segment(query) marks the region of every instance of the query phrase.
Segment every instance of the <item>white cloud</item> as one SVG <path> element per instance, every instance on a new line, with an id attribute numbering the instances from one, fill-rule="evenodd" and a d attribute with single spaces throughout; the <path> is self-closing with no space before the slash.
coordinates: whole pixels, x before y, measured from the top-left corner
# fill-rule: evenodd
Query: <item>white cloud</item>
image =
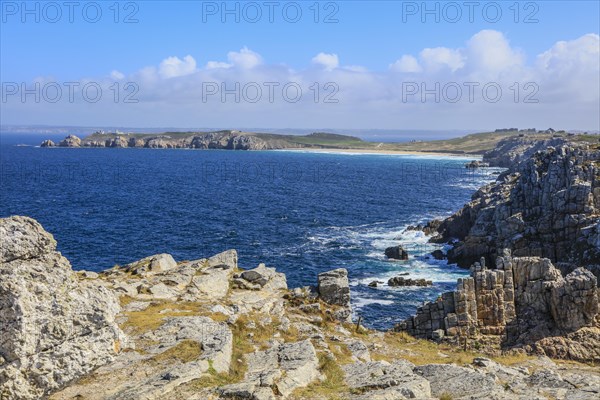
<path id="1" fill-rule="evenodd" d="M 524 60 L 523 54 L 518 50 L 511 48 L 509 42 L 501 32 L 490 30 L 482 30 L 476 34 L 467 42 L 466 57 L 470 70 L 476 71 L 481 75 L 496 75 L 509 69 L 521 66 Z"/>
<path id="2" fill-rule="evenodd" d="M 459 50 L 442 47 L 435 48 L 426 48 L 420 52 L 420 57 L 427 69 L 434 72 L 447 67 L 452 73 L 461 68 L 465 65 L 464 57 Z"/>
<path id="3" fill-rule="evenodd" d="M 212 61 L 210 61 L 206 63 L 205 69 L 227 69 L 232 67 L 232 64 L 231 64 L 224 62 Z"/>
<path id="4" fill-rule="evenodd" d="M 110 77 L 115 80 L 121 80 L 125 78 L 125 75 L 122 73 L 116 70 L 114 70 L 110 73 Z"/>
<path id="5" fill-rule="evenodd" d="M 598 69 L 600 56 L 600 36 L 597 34 L 587 34 L 575 40 L 569 41 L 559 41 L 549 50 L 539 55 L 537 59 L 538 65 L 541 69 L 547 71 L 552 70 L 563 73 L 583 68 L 587 70 L 590 66 L 595 72 Z"/>
<path id="6" fill-rule="evenodd" d="M 312 63 L 323 67 L 327 71 L 331 71 L 339 66 L 339 59 L 337 54 L 330 54 L 321 52 L 311 59 Z"/>
<path id="7" fill-rule="evenodd" d="M 320 53 L 310 60 L 316 67 L 296 69 L 284 64 L 265 63 L 261 55 L 245 47 L 227 54 L 224 61 L 202 61 L 204 68 L 197 68 L 196 61 L 190 56 L 182 58 L 170 57 L 154 66 L 147 66 L 132 74 L 123 74 L 117 70 L 98 80 L 109 94 L 112 83 L 124 79 L 138 84 L 139 90 L 135 97 L 140 102 L 135 105 L 110 103 L 103 111 L 101 104 L 67 104 L 64 115 L 92 120 L 69 121 L 74 125 L 86 125 L 122 116 L 125 125 L 190 126 L 263 126 L 266 120 L 270 126 L 304 127 L 308 126 L 374 128 L 440 128 L 473 129 L 510 126 L 600 129 L 597 110 L 600 106 L 600 37 L 595 33 L 571 40 L 558 42 L 539 55 L 529 54 L 534 63 L 527 63 L 525 55 L 500 32 L 485 30 L 465 39 L 463 46 L 427 48 L 412 55 L 392 55 L 388 69 L 376 70 L 358 66 L 340 66 L 338 54 Z M 403 98 L 403 87 L 407 82 L 416 84 L 412 87 L 430 89 L 450 83 L 464 90 L 460 102 L 454 103 L 428 95 L 424 103 L 419 92 L 407 102 Z M 61 104 L 46 105 L 46 115 L 39 110 L 45 105 L 22 104 L 15 95 L 6 105 L 12 118 L 21 115 L 24 121 L 34 114 L 36 123 L 45 123 L 41 116 L 48 115 L 55 119 Z M 228 91 L 251 83 L 250 94 L 259 86 L 263 96 L 260 102 L 235 101 L 235 95 L 229 93 L 224 100 L 219 92 L 203 101 L 203 85 L 207 82 L 214 85 L 211 89 L 219 91 L 223 82 Z M 500 85 L 503 91 L 503 98 L 497 104 L 482 100 L 482 87 L 489 82 Z M 301 101 L 289 102 L 282 97 L 282 90 L 288 82 L 300 86 L 303 93 Z M 525 87 L 529 82 L 536 85 L 535 97 L 539 103 L 527 104 L 523 100 L 534 91 Z M 469 102 L 465 82 L 478 83 L 473 102 Z M 273 102 L 267 101 L 269 90 L 264 82 L 279 83 L 273 89 L 275 98 Z M 515 81 L 520 85 L 519 98 L 515 101 L 513 87 Z M 337 99 L 338 102 L 326 103 L 325 99 Z M 73 112 L 79 106 L 83 113 Z"/>
<path id="8" fill-rule="evenodd" d="M 183 76 L 191 74 L 196 71 L 196 61 L 191 55 L 187 55 L 182 60 L 177 57 L 170 57 L 162 61 L 159 67 L 159 73 L 161 77 L 166 78 L 170 78 Z"/>
<path id="9" fill-rule="evenodd" d="M 390 65 L 390 69 L 397 72 L 414 73 L 421 72 L 422 70 L 421 65 L 420 67 L 418 60 L 414 56 L 410 55 L 404 55 L 394 63 Z"/>
<path id="10" fill-rule="evenodd" d="M 232 64 L 243 69 L 250 69 L 262 64 L 262 57 L 257 53 L 245 47 L 238 52 L 233 51 L 229 52 L 227 57 L 231 64 Z"/>

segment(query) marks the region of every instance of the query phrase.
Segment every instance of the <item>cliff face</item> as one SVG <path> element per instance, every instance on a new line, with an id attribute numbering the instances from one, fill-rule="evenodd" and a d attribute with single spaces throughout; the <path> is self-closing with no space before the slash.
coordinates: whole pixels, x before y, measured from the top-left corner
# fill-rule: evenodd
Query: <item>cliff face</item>
<path id="1" fill-rule="evenodd" d="M 288 142 L 282 139 L 265 140 L 250 134 L 236 133 L 232 131 L 222 131 L 220 132 L 200 133 L 180 138 L 173 138 L 167 134 L 143 137 L 128 135 L 112 135 L 107 138 L 97 134 L 81 139 L 74 135 L 70 135 L 58 144 L 58 147 L 83 147 L 138 148 L 163 148 L 219 149 L 236 150 L 267 150 L 299 147 L 299 145 Z M 57 147 L 52 141 L 43 141 L 40 147 Z"/>
<path id="2" fill-rule="evenodd" d="M 568 145 L 563 145 L 555 148 L 550 147 L 525 159 L 500 176 L 497 181 L 478 190 L 473 196 L 472 201 L 452 216 L 441 223 L 438 229 L 439 234 L 431 241 L 445 242 L 455 239 L 459 241 L 448 254 L 449 261 L 466 267 L 484 257 L 489 264 L 494 261 L 500 249 L 508 248 L 517 257 L 531 256 L 548 258 L 553 262 L 567 262 L 582 266 L 592 266 L 600 264 L 600 243 L 598 239 L 600 232 L 600 149 Z"/>
<path id="3" fill-rule="evenodd" d="M 0 219 L 1 260 L 0 275 L 0 397 L 5 400 L 50 398 L 54 400 L 91 399 L 188 399 L 193 400 L 248 399 L 260 400 L 341 398 L 355 400 L 453 397 L 457 399 L 542 399 L 551 396 L 558 399 L 593 399 L 598 393 L 598 372 L 570 364 L 568 370 L 548 359 L 525 358 L 519 368 L 508 367 L 466 351 L 440 347 L 393 332 L 375 332 L 347 323 L 351 311 L 347 271 L 341 268 L 318 275 L 318 286 L 288 290 L 285 275 L 261 264 L 257 268 L 240 270 L 237 253 L 232 249 L 205 259 L 177 262 L 168 254 L 156 255 L 99 273 L 71 271 L 68 261 L 55 251 L 56 241 L 34 220 L 23 217 Z M 546 260 L 526 261 L 528 268 L 521 268 L 522 261 L 505 259 L 498 273 L 478 268 L 475 278 L 465 281 L 453 306 L 460 329 L 475 329 L 480 319 L 501 329 L 514 323 L 513 313 L 521 313 L 519 307 L 509 308 L 510 298 L 534 299 L 530 315 L 560 320 L 560 329 L 570 331 L 588 323 L 596 311 L 590 276 L 578 271 L 562 280 Z M 546 336 L 554 349 L 571 348 L 574 342 L 587 349 L 597 340 L 580 329 L 574 332 L 583 340 Z M 504 291 L 507 273 L 512 270 L 515 283 L 522 279 L 517 271 L 528 272 L 518 290 Z M 584 353 L 571 351 L 557 356 L 576 358 Z M 479 293 L 469 288 L 490 286 L 488 291 Z M 527 365 L 538 369 L 541 364 L 543 373 L 528 371 Z M 506 310 L 504 316 L 494 314 L 497 310 Z"/>
<path id="4" fill-rule="evenodd" d="M 404 330 L 417 337 L 438 338 L 446 336 L 468 338 L 476 338 L 481 335 L 490 335 L 498 337 L 505 347 L 522 346 L 553 356 L 562 356 L 574 359 L 600 361 L 600 334 L 599 303 L 596 277 L 588 270 L 580 267 L 563 278 L 560 271 L 549 260 L 535 257 L 512 258 L 506 250 L 504 256 L 497 259 L 495 270 L 487 269 L 484 261 L 474 264 L 471 269 L 471 277 L 459 280 L 457 290 L 442 294 L 438 300 L 420 307 L 417 314 L 397 326 L 396 330 Z M 555 346 L 557 336 L 563 342 L 561 346 Z"/>
<path id="5" fill-rule="evenodd" d="M 507 138 L 500 141 L 495 148 L 485 153 L 483 157 L 483 161 L 493 167 L 510 168 L 529 158 L 538 151 L 544 150 L 550 147 L 555 147 L 565 145 L 569 142 L 564 138 L 552 138 L 541 140 L 531 136 L 517 136 Z"/>

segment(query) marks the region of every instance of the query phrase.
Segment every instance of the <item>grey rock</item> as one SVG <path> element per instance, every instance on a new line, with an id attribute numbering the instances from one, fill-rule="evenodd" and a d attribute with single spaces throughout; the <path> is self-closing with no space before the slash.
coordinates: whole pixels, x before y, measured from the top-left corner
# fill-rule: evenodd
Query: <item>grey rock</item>
<path id="1" fill-rule="evenodd" d="M 42 397 L 114 359 L 127 339 L 115 322 L 115 316 L 121 310 L 117 298 L 111 291 L 91 280 L 79 281 L 67 260 L 55 251 L 55 241 L 37 222 L 25 217 L 0 218 L 2 258 L 0 266 L 0 354 L 5 361 L 0 366 L 0 393 L 8 398 L 35 399 Z"/>
<path id="2" fill-rule="evenodd" d="M 74 135 L 68 135 L 63 141 L 59 142 L 58 146 L 61 147 L 80 147 L 81 145 L 81 139 L 78 137 Z"/>
<path id="3" fill-rule="evenodd" d="M 398 360 L 391 364 L 386 362 L 373 362 L 342 365 L 345 375 L 346 382 L 351 389 L 363 391 L 391 388 L 408 398 L 430 398 L 432 393 L 429 382 L 413 372 L 414 365 L 404 360 Z"/>
<path id="4" fill-rule="evenodd" d="M 389 247 L 385 249 L 385 254 L 387 258 L 389 258 L 399 260 L 408 260 L 408 253 L 403 248 L 403 247 L 398 245 L 398 246 Z"/>
<path id="5" fill-rule="evenodd" d="M 332 305 L 340 306 L 343 308 L 335 315 L 339 320 L 350 321 L 351 317 L 350 291 L 348 278 L 348 274 L 346 269 L 341 268 L 330 271 L 324 272 L 318 275 L 318 282 L 317 291 L 321 299 L 325 302 Z"/>

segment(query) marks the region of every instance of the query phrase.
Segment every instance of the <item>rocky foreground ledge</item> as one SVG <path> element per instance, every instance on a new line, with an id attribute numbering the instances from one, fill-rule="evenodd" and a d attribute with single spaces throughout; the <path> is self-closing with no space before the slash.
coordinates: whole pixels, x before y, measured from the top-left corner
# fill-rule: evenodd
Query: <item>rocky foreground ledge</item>
<path id="1" fill-rule="evenodd" d="M 0 218 L 0 399 L 9 399 L 287 399 L 537 399 L 597 399 L 600 394 L 600 371 L 589 364 L 555 362 L 544 356 L 526 356 L 523 351 L 491 352 L 489 358 L 470 350 L 462 350 L 443 340 L 438 343 L 413 338 L 402 332 L 375 332 L 350 323 L 350 294 L 346 270 L 338 269 L 318 275 L 317 286 L 288 290 L 285 275 L 263 265 L 245 270 L 239 268 L 237 254 L 233 249 L 206 259 L 176 262 L 169 254 L 160 254 L 100 273 L 72 270 L 68 260 L 56 251 L 56 241 L 38 222 L 26 217 Z M 565 293 L 559 307 L 569 304 L 570 324 L 581 312 L 577 302 L 570 302 Z M 532 286 L 546 287 L 547 279 L 530 279 Z M 513 270 L 518 270 L 521 262 L 513 260 Z M 581 289 L 591 293 L 586 282 Z M 534 299 L 535 291 L 526 290 Z"/>

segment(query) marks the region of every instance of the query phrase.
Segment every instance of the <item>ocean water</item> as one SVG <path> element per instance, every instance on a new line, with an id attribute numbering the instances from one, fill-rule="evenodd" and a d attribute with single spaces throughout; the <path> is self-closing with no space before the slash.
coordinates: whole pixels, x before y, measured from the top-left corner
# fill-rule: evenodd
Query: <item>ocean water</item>
<path id="1" fill-rule="evenodd" d="M 467 158 L 305 152 L 299 151 L 255 151 L 112 149 L 45 149 L 4 143 L 0 148 L 1 173 L 0 216 L 27 215 L 39 220 L 57 239 L 59 250 L 71 261 L 73 268 L 98 271 L 162 252 L 170 253 L 178 260 L 198 259 L 232 248 L 237 249 L 241 268 L 255 268 L 261 261 L 286 273 L 290 287 L 316 284 L 317 273 L 339 267 L 348 268 L 355 316 L 362 316 L 365 324 L 371 327 L 385 329 L 412 314 L 421 303 L 455 287 L 456 280 L 467 272 L 445 262 L 426 258 L 427 254 L 441 246 L 428 244 L 422 233 L 404 231 L 406 226 L 449 215 L 467 202 L 478 187 L 494 180 L 499 170 L 493 169 L 471 171 L 464 168 Z M 435 285 L 428 288 L 392 288 L 384 284 L 375 289 L 367 286 L 373 280 L 386 281 L 402 272 L 408 272 L 411 277 L 431 279 Z M 402 243 L 412 256 L 407 262 L 387 261 L 383 254 L 385 247 Z"/>

